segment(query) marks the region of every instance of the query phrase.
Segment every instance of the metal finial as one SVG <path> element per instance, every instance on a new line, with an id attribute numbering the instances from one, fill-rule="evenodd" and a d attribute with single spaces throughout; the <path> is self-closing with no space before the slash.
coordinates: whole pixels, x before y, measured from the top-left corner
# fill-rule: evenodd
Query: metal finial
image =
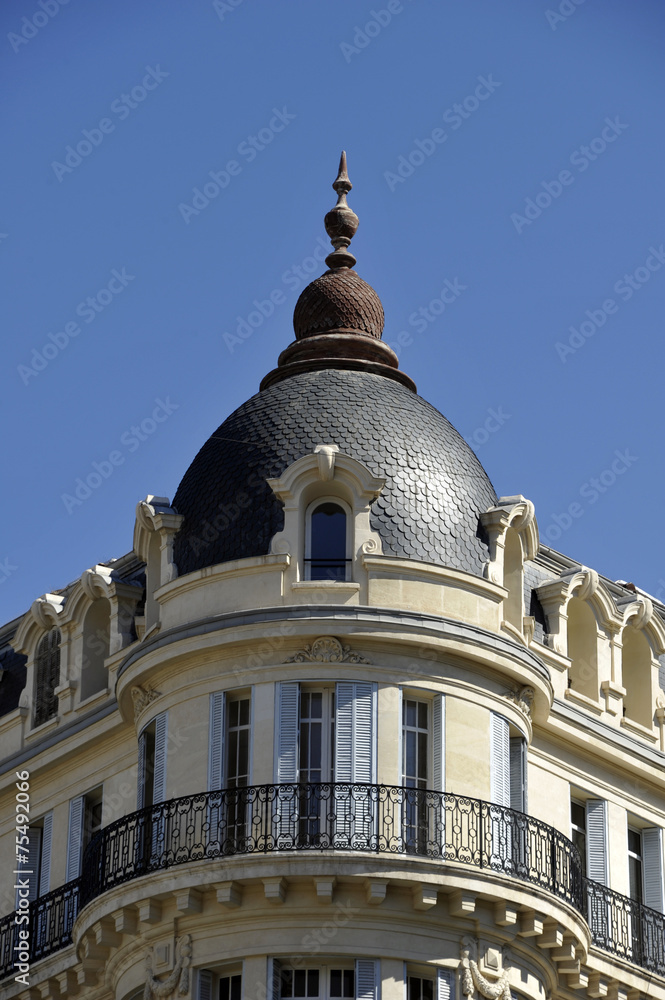
<path id="1" fill-rule="evenodd" d="M 334 248 L 333 252 L 326 257 L 326 264 L 332 269 L 343 267 L 351 268 L 356 264 L 356 259 L 347 249 L 358 228 L 359 221 L 357 216 L 349 207 L 346 200 L 346 195 L 352 188 L 347 171 L 346 152 L 342 151 L 337 177 L 332 186 L 338 196 L 337 205 L 325 215 L 325 227 Z"/>

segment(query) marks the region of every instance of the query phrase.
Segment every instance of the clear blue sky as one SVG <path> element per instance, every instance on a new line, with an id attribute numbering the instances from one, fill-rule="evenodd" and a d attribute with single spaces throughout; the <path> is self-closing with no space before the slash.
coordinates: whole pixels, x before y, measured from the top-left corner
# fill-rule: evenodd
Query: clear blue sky
<path id="1" fill-rule="evenodd" d="M 85 0 L 6 0 L 0 14 L 4 106 L 0 259 L 5 304 L 2 377 L 3 503 L 0 579 L 3 621 L 22 613 L 38 595 L 76 579 L 85 568 L 131 549 L 135 503 L 149 493 L 172 496 L 191 459 L 216 426 L 253 392 L 292 337 L 291 312 L 304 281 L 295 273 L 320 244 L 340 150 L 346 147 L 360 229 L 353 245 L 359 273 L 380 293 L 387 317 L 385 339 L 399 345 L 401 364 L 425 395 L 474 445 L 500 496 L 521 493 L 534 501 L 541 533 L 554 547 L 606 574 L 665 597 L 661 518 L 665 488 L 662 437 L 663 308 L 665 297 L 663 122 L 665 7 L 656 0 L 563 0 L 510 0 L 329 2 Z M 237 326 L 274 292 L 278 303 L 245 340 L 237 339 Z M 96 467 L 108 474 L 80 504 L 67 500 Z"/>

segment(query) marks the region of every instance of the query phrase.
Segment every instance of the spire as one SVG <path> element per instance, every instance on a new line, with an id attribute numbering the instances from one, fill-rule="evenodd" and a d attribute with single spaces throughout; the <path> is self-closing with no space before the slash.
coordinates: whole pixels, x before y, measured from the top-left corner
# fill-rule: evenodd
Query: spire
<path id="1" fill-rule="evenodd" d="M 356 258 L 347 249 L 358 228 L 359 221 L 357 216 L 347 204 L 346 197 L 352 188 L 347 171 L 346 152 L 342 150 L 337 178 L 332 185 L 338 196 L 337 202 L 334 208 L 326 214 L 324 221 L 325 227 L 335 250 L 325 258 L 325 262 L 331 270 L 342 267 L 351 268 L 356 264 Z"/>

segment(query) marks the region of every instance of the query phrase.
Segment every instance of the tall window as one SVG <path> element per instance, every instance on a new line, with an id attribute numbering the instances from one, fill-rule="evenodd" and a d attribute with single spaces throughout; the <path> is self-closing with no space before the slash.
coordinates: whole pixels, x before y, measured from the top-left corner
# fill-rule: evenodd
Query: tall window
<path id="1" fill-rule="evenodd" d="M 430 748 L 429 729 L 430 706 L 427 702 L 404 697 L 402 704 L 402 726 L 403 784 L 405 788 L 419 790 L 413 793 L 406 793 L 404 809 L 404 835 L 406 850 L 422 853 L 428 836 L 428 805 L 423 791 L 428 788 Z"/>
<path id="2" fill-rule="evenodd" d="M 280 988 L 279 995 L 282 1000 L 295 1000 L 295 998 L 315 998 L 315 1000 L 352 1000 L 355 996 L 355 972 L 353 968 L 321 968 L 295 969 L 284 967 L 280 973 Z"/>
<path id="3" fill-rule="evenodd" d="M 347 568 L 351 562 L 347 557 L 347 513 L 340 504 L 332 501 L 324 501 L 315 505 L 309 514 L 307 528 L 307 541 L 305 561 L 305 578 L 313 580 L 345 581 L 348 576 Z"/>
<path id="4" fill-rule="evenodd" d="M 578 849 L 581 861 L 582 875 L 587 876 L 587 840 L 586 817 L 586 809 L 585 804 L 571 799 L 571 838 L 574 845 Z"/>
<path id="5" fill-rule="evenodd" d="M 331 689 L 311 690 L 303 687 L 300 694 L 299 727 L 299 776 L 301 784 L 318 784 L 334 780 L 334 728 L 335 694 Z M 299 830 L 301 838 L 313 838 L 319 834 L 322 820 L 322 795 L 319 787 L 305 789 L 301 792 L 299 807 Z"/>
<path id="6" fill-rule="evenodd" d="M 38 726 L 57 715 L 58 701 L 55 690 L 59 683 L 60 667 L 60 631 L 54 627 L 42 639 L 37 648 L 35 665 L 36 671 L 34 703 L 33 726 Z"/>
<path id="7" fill-rule="evenodd" d="M 639 903 L 643 903 L 643 857 L 642 836 L 641 831 L 634 828 L 628 827 L 628 856 L 629 878 L 629 897 Z"/>
<path id="8" fill-rule="evenodd" d="M 102 827 L 102 788 L 101 786 L 85 794 L 70 800 L 69 828 L 67 850 L 66 880 L 70 881 L 80 876 L 82 859 L 85 849 L 92 838 Z"/>
<path id="9" fill-rule="evenodd" d="M 226 780 L 225 784 L 227 788 L 239 788 L 247 786 L 249 778 L 250 716 L 250 700 L 247 696 L 239 699 L 229 699 L 227 706 L 227 728 L 226 751 Z"/>

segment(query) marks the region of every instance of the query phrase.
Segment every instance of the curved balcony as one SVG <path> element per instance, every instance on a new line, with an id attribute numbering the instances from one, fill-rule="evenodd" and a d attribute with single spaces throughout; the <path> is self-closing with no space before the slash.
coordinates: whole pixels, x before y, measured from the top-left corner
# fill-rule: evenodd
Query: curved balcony
<path id="1" fill-rule="evenodd" d="M 594 945 L 657 974 L 665 975 L 665 916 L 584 877 L 577 848 L 557 830 L 523 813 L 469 797 L 396 786 L 340 783 L 260 785 L 185 796 L 139 810 L 112 823 L 97 834 L 85 851 L 81 877 L 30 904 L 31 954 L 33 962 L 68 945 L 78 910 L 105 892 L 128 881 L 188 862 L 244 855 L 323 850 L 399 855 L 485 870 L 536 885 L 575 907 L 589 924 Z M 12 974 L 14 966 L 14 915 L 0 920 L 0 977 Z"/>

